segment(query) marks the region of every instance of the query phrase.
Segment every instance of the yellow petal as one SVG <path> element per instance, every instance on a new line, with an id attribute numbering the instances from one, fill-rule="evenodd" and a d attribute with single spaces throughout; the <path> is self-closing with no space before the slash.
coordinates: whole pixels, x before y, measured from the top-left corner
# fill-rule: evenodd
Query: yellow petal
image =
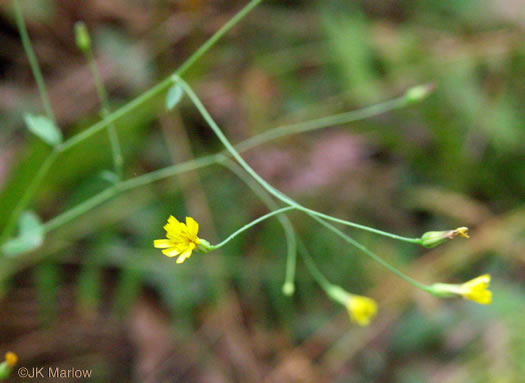
<path id="1" fill-rule="evenodd" d="M 173 241 L 172 241 L 168 239 L 160 239 L 158 240 L 154 240 L 154 247 L 157 248 L 166 248 L 173 247 Z"/>
<path id="2" fill-rule="evenodd" d="M 180 252 L 178 249 L 174 248 L 168 248 L 170 249 L 166 249 L 162 250 L 162 253 L 169 257 L 173 257 L 176 256 L 181 253 Z"/>
<path id="3" fill-rule="evenodd" d="M 10 367 L 14 367 L 16 364 L 18 360 L 18 357 L 15 353 L 11 352 L 7 352 L 5 355 L 5 359 L 8 366 Z"/>
<path id="4" fill-rule="evenodd" d="M 199 228 L 199 224 L 191 217 L 186 217 L 186 223 L 188 231 L 189 234 L 193 236 L 197 236 Z"/>
<path id="5" fill-rule="evenodd" d="M 370 298 L 362 296 L 356 295 L 352 295 L 347 304 L 347 308 L 350 315 L 351 319 L 361 326 L 367 326 L 371 320 L 375 315 L 377 311 L 377 305 L 375 301 Z"/>
<path id="6" fill-rule="evenodd" d="M 492 294 L 490 290 L 488 290 L 491 278 L 489 274 L 485 274 L 465 283 L 461 285 L 461 294 L 466 298 L 474 301 L 481 304 L 490 304 L 492 300 Z"/>
<path id="7" fill-rule="evenodd" d="M 176 225 L 181 223 L 174 217 L 174 216 L 170 215 L 170 217 L 168 219 L 168 224 Z"/>
<path id="8" fill-rule="evenodd" d="M 191 256 L 192 250 L 189 249 L 184 252 L 184 253 L 180 255 L 176 262 L 177 263 L 179 264 L 184 262 L 185 260 Z"/>

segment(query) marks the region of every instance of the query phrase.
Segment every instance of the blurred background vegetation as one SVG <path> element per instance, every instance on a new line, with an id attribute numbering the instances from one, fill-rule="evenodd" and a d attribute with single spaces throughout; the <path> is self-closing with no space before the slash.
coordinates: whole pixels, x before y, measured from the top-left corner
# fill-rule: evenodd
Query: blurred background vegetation
<path id="1" fill-rule="evenodd" d="M 438 89 L 424 102 L 374 118 L 275 141 L 243 154 L 263 178 L 309 207 L 340 217 L 414 238 L 426 231 L 470 226 L 471 237 L 428 250 L 354 230 L 346 232 L 421 282 L 462 282 L 488 271 L 493 277 L 494 304 L 485 307 L 461 300 L 440 300 L 418 291 L 367 259 L 301 213 L 289 215 L 326 276 L 351 291 L 375 298 L 381 309 L 368 328 L 352 326 L 344 309 L 328 300 L 299 262 L 296 294 L 292 299 L 281 295 L 286 249 L 283 231 L 275 219 L 254 228 L 218 252 L 195 256 L 179 266 L 152 247 L 152 240 L 165 236 L 162 228 L 168 215 L 195 217 L 201 225 L 201 235 L 214 243 L 267 210 L 244 184 L 223 167 L 213 166 L 128 192 L 50 234 L 41 249 L 15 259 L 0 259 L 0 352 L 17 351 L 21 366 L 56 366 L 94 369 L 92 381 L 109 382 L 451 382 L 523 382 L 525 371 L 525 240 L 525 129 L 525 3 L 515 0 L 265 1 L 184 75 L 234 143 L 283 124 L 307 120 L 374 104 L 402 94 L 410 86 L 433 81 Z M 91 32 L 97 61 L 115 109 L 168 75 L 244 5 L 245 1 L 203 0 L 98 0 L 82 1 L 24 0 L 21 4 L 59 124 L 67 138 L 99 120 L 99 101 L 84 57 L 74 44 L 73 24 L 84 19 Z M 17 32 L 10 1 L 0 1 L 0 212 L 0 227 L 49 151 L 45 144 L 29 134 L 23 124 L 23 112 L 42 113 L 38 93 Z M 221 150 L 221 146 L 192 105 L 185 99 L 173 112 L 165 112 L 163 97 L 158 97 L 117 122 L 128 177 Z M 45 221 L 109 186 L 100 173 L 112 168 L 110 144 L 104 131 L 60 157 L 40 187 L 32 206 Z"/>

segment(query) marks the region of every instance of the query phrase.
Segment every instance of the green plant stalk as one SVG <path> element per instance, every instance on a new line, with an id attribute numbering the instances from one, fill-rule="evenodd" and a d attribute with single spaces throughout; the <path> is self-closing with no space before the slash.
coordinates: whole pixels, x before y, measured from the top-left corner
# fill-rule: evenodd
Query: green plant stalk
<path id="1" fill-rule="evenodd" d="M 18 0 L 14 0 L 13 3 L 17 27 L 19 31 L 24 49 L 29 61 L 31 69 L 39 90 L 40 96 L 46 115 L 51 121 L 55 122 L 55 118 L 51 106 L 43 77 L 27 31 Z M 14 209 L 10 215 L 0 237 L 0 245 L 8 240 L 15 228 L 19 216 L 25 208 L 31 199 L 39 183 L 44 177 L 50 167 L 56 158 L 57 154 L 57 149 L 55 148 L 42 164 L 33 178 L 29 186 L 24 192 L 20 200 L 18 200 Z"/>
<path id="2" fill-rule="evenodd" d="M 398 240 L 411 243 L 420 243 L 420 238 L 409 238 L 400 236 L 348 221 L 336 218 L 330 216 L 305 207 L 301 205 L 272 186 L 259 176 L 243 158 L 229 141 L 215 122 L 198 97 L 187 83 L 180 78 L 174 76 L 174 79 L 183 89 L 194 104 L 205 120 L 228 151 L 246 171 L 254 179 L 266 190 L 275 197 L 285 203 L 295 207 L 299 210 L 342 224 Z"/>
<path id="3" fill-rule="evenodd" d="M 198 169 L 199 168 L 211 165 L 217 161 L 216 155 L 212 155 L 160 169 L 125 181 L 121 181 L 59 215 L 43 224 L 44 231 L 46 234 L 68 223 L 97 206 L 124 192 L 149 184 L 162 179 L 168 178 L 181 173 Z"/>
<path id="4" fill-rule="evenodd" d="M 100 74 L 90 45 L 88 49 L 85 53 L 86 60 L 90 69 L 95 85 L 96 90 L 102 107 L 101 110 L 102 117 L 105 118 L 110 114 L 111 110 L 108 95 Z M 120 144 L 114 123 L 108 124 L 108 130 L 107 130 L 112 152 L 112 156 L 115 170 L 118 176 L 119 180 L 122 179 L 123 173 L 123 159 Z"/>
<path id="5" fill-rule="evenodd" d="M 169 88 L 173 82 L 171 76 L 165 79 L 150 89 L 107 116 L 102 120 L 76 135 L 67 140 L 61 145 L 56 147 L 52 157 L 43 164 L 29 186 L 21 200 L 18 203 L 0 237 L 0 244 L 4 243 L 10 236 L 13 230 L 19 215 L 30 201 L 40 181 L 46 174 L 60 152 L 70 149 L 109 125 L 155 96 L 161 93 Z M 231 29 L 256 6 L 263 0 L 252 0 L 212 36 L 175 71 L 175 75 L 181 75 L 187 70 L 221 38 L 226 33 Z M 53 116 L 42 76 L 27 33 L 20 8 L 17 0 L 14 0 L 15 10 L 15 14 L 22 38 L 22 41 L 27 54 L 40 91 L 44 106 L 49 116 Z"/>
<path id="6" fill-rule="evenodd" d="M 344 240 L 361 251 L 369 257 L 386 268 L 390 271 L 414 286 L 427 292 L 430 292 L 431 290 L 430 286 L 425 285 L 415 280 L 403 273 L 399 270 L 385 261 L 367 248 L 363 245 L 353 239 L 332 225 L 326 222 L 322 219 L 315 215 L 309 214 L 314 220 L 339 236 Z"/>
<path id="7" fill-rule="evenodd" d="M 308 132 L 323 127 L 337 125 L 361 120 L 403 107 L 409 105 L 404 94 L 402 96 L 377 104 L 362 108 L 357 110 L 338 114 L 301 123 L 292 124 L 276 128 L 246 140 L 236 146 L 237 150 L 241 152 L 252 148 L 270 140 L 293 134 Z"/>
<path id="8" fill-rule="evenodd" d="M 287 244 L 287 254 L 285 272 L 285 279 L 283 285 L 282 290 L 285 295 L 293 295 L 295 288 L 295 280 L 297 253 L 297 245 L 295 231 L 291 222 L 286 215 L 279 215 L 277 218 L 283 228 Z M 251 177 L 246 177 L 242 168 L 234 162 L 229 159 L 226 161 L 221 161 L 221 163 L 240 178 L 261 200 L 270 210 L 275 210 L 279 208 L 277 204 L 266 191 L 256 182 Z"/>
<path id="9" fill-rule="evenodd" d="M 212 250 L 218 249 L 225 245 L 237 236 L 243 232 L 247 230 L 253 226 L 267 219 L 285 212 L 296 209 L 292 206 L 287 206 L 271 212 L 254 220 L 247 224 L 242 227 L 233 233 L 224 240 L 217 244 L 212 246 Z"/>
<path id="10" fill-rule="evenodd" d="M 51 121 L 55 122 L 55 119 L 43 77 L 33 48 L 25 24 L 18 0 L 14 0 L 13 3 L 16 23 L 19 31 L 24 49 L 29 61 L 32 72 L 38 87 L 41 99 L 46 115 Z"/>
<path id="11" fill-rule="evenodd" d="M 314 279 L 327 294 L 331 294 L 328 292 L 335 286 L 326 278 L 315 264 L 308 250 L 302 241 L 298 239 L 299 251 L 304 260 L 308 270 Z"/>

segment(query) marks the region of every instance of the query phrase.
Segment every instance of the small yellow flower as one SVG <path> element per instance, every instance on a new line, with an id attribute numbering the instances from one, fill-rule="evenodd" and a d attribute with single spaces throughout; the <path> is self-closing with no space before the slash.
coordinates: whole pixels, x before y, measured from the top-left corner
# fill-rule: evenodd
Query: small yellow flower
<path id="1" fill-rule="evenodd" d="M 175 217 L 171 216 L 168 218 L 168 222 L 164 227 L 166 233 L 167 239 L 154 240 L 154 247 L 163 249 L 162 251 L 166 256 L 171 257 L 178 256 L 177 263 L 181 263 L 191 256 L 193 250 L 198 250 L 204 253 L 212 249 L 208 241 L 201 239 L 197 236 L 199 228 L 198 224 L 192 217 L 186 217 L 186 223 L 179 222 Z"/>
<path id="2" fill-rule="evenodd" d="M 8 366 L 10 367 L 14 367 L 16 364 L 18 360 L 18 358 L 16 354 L 12 352 L 7 352 L 5 355 L 5 359 Z"/>
<path id="3" fill-rule="evenodd" d="M 437 283 L 431 286 L 431 292 L 440 297 L 446 297 L 461 296 L 464 298 L 471 300 L 480 304 L 490 304 L 492 300 L 492 292 L 488 290 L 491 278 L 489 274 L 485 274 L 462 284 L 445 284 Z"/>
<path id="4" fill-rule="evenodd" d="M 331 285 L 327 292 L 332 299 L 344 305 L 348 312 L 351 320 L 361 326 L 365 326 L 368 325 L 377 312 L 377 304 L 373 299 L 363 296 L 352 294 L 336 285 Z"/>
<path id="5" fill-rule="evenodd" d="M 356 322 L 359 326 L 364 326 L 368 325 L 371 320 L 377 312 L 377 303 L 373 299 L 363 296 L 355 295 L 351 294 L 345 305 L 352 321 Z"/>

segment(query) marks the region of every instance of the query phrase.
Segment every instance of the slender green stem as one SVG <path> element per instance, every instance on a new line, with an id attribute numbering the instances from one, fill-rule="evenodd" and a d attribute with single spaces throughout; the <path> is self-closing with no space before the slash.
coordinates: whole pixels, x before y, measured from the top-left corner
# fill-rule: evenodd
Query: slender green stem
<path id="1" fill-rule="evenodd" d="M 402 107 L 408 105 L 405 95 L 402 96 L 357 110 L 338 114 L 305 122 L 287 125 L 273 129 L 251 138 L 244 141 L 236 147 L 239 152 L 245 151 L 268 141 L 293 134 L 303 133 L 319 129 L 324 127 L 338 125 L 361 120 L 391 111 Z"/>
<path id="2" fill-rule="evenodd" d="M 252 221 L 236 231 L 220 243 L 213 246 L 213 249 L 217 249 L 223 246 L 240 234 L 255 225 L 269 218 L 282 213 L 295 209 L 296 208 L 292 206 L 288 206 L 271 212 Z"/>
<path id="3" fill-rule="evenodd" d="M 380 230 L 370 227 L 334 217 L 314 210 L 302 206 L 297 209 L 301 210 L 308 214 L 314 215 L 321 218 L 344 225 L 373 233 L 379 235 L 387 237 L 409 243 L 417 244 L 421 243 L 419 238 L 412 238 L 401 236 L 391 233 Z"/>
<path id="4" fill-rule="evenodd" d="M 44 232 L 47 233 L 71 221 L 77 217 L 117 195 L 121 192 L 118 184 L 108 188 L 92 197 L 86 200 L 56 217 L 43 224 Z"/>
<path id="5" fill-rule="evenodd" d="M 188 69 L 205 53 L 225 34 L 230 30 L 250 12 L 260 3 L 263 1 L 261 0 L 252 0 L 242 9 L 216 32 L 215 34 L 202 45 L 200 47 L 188 60 L 182 64 L 175 74 L 180 76 Z"/>
<path id="6" fill-rule="evenodd" d="M 107 92 L 99 72 L 90 45 L 85 53 L 86 59 L 92 75 L 101 105 L 101 113 L 103 118 L 105 118 L 110 114 L 111 110 Z M 122 179 L 123 171 L 123 158 L 118 137 L 114 123 L 108 124 L 108 135 L 110 142 L 112 153 L 112 155 L 115 171 L 120 179 Z"/>
<path id="7" fill-rule="evenodd" d="M 385 261 L 367 248 L 344 233 L 332 225 L 326 222 L 322 219 L 312 214 L 309 214 L 314 220 L 339 236 L 344 240 L 364 253 L 369 257 L 383 266 L 398 276 L 416 287 L 428 292 L 430 291 L 430 287 L 419 282 L 413 279 L 400 271 L 396 268 Z"/>
<path id="8" fill-rule="evenodd" d="M 70 222 L 76 218 L 84 214 L 93 208 L 122 193 L 154 182 L 163 179 L 185 172 L 190 171 L 213 164 L 217 159 L 215 155 L 212 155 L 175 165 L 152 172 L 124 181 L 122 181 L 103 191 L 86 200 L 74 207 L 62 213 L 44 224 L 44 231 L 48 233 Z"/>
<path id="9" fill-rule="evenodd" d="M 21 36 L 22 43 L 33 73 L 33 75 L 37 84 L 44 109 L 47 116 L 51 121 L 55 122 L 55 118 L 51 106 L 49 98 L 43 77 L 34 51 L 28 34 L 21 9 L 18 0 L 14 0 L 13 2 L 17 27 Z"/>
<path id="10" fill-rule="evenodd" d="M 198 97 L 184 80 L 180 78 L 173 77 L 180 85 L 194 104 L 226 149 L 237 161 L 251 177 L 255 179 L 259 184 L 271 194 L 283 202 L 295 207 L 296 209 L 342 224 L 388 237 L 402 241 L 412 243 L 419 243 L 419 239 L 415 238 L 409 238 L 400 236 L 348 221 L 339 219 L 307 208 L 301 205 L 272 186 L 256 173 L 251 167 L 240 155 L 233 145 L 229 141 L 215 122 Z"/>
<path id="11" fill-rule="evenodd" d="M 162 81 L 115 111 L 102 120 L 98 122 L 67 140 L 63 144 L 63 151 L 68 150 L 102 130 L 119 119 L 137 108 L 149 100 L 168 89 L 171 85 L 173 81 L 169 78 L 167 78 Z"/>
<path id="12" fill-rule="evenodd" d="M 55 118 L 51 106 L 43 77 L 35 54 L 28 34 L 18 0 L 13 1 L 16 22 L 21 38 L 24 49 L 29 61 L 32 72 L 38 87 L 42 103 L 47 116 L 51 121 L 55 122 Z M 41 165 L 37 173 L 32 179 L 21 198 L 17 202 L 15 207 L 11 213 L 3 230 L 0 236 L 0 245 L 9 239 L 14 230 L 19 216 L 30 201 L 37 187 L 48 171 L 57 156 L 59 149 L 55 147 L 52 152 Z"/>
<path id="13" fill-rule="evenodd" d="M 285 278 L 282 289 L 284 294 L 288 296 L 293 295 L 295 288 L 295 280 L 297 253 L 297 247 L 295 231 L 292 224 L 286 215 L 278 215 L 277 217 L 284 231 L 287 244 L 287 253 L 285 273 Z M 261 200 L 270 210 L 275 210 L 279 208 L 278 204 L 270 196 L 265 189 L 264 189 L 250 177 L 246 177 L 244 170 L 234 162 L 228 159 L 227 161 L 221 161 L 221 163 L 239 177 Z"/>
<path id="14" fill-rule="evenodd" d="M 47 157 L 40 167 L 37 173 L 33 178 L 29 186 L 24 191 L 22 197 L 18 200 L 14 209 L 11 213 L 0 238 L 0 244 L 2 244 L 9 239 L 16 225 L 18 217 L 26 207 L 36 190 L 36 189 L 57 157 L 59 152 L 55 149 Z"/>
<path id="15" fill-rule="evenodd" d="M 302 256 L 309 271 L 312 276 L 320 286 L 328 294 L 330 294 L 330 290 L 333 288 L 333 284 L 324 276 L 316 265 L 311 256 L 308 250 L 302 241 L 298 239 L 299 251 Z"/>

